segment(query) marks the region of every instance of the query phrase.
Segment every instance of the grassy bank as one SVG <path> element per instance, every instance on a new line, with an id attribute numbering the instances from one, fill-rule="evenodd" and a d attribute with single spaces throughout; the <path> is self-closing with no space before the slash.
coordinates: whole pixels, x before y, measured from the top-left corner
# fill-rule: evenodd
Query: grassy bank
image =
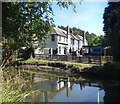
<path id="1" fill-rule="evenodd" d="M 36 59 L 32 58 L 30 58 L 30 59 L 22 61 L 19 62 L 23 65 L 32 65 L 30 66 L 34 65 L 32 66 L 37 65 L 38 67 L 41 66 L 45 66 L 58 67 L 66 71 L 67 70 L 68 70 L 74 73 L 78 73 L 90 68 L 94 66 L 100 66 L 95 64 L 90 64 L 78 63 L 74 62 L 60 61 L 55 61 L 41 60 Z"/>
<path id="2" fill-rule="evenodd" d="M 86 64 L 73 62 L 61 61 L 56 61 L 40 60 L 32 58 L 30 58 L 30 59 L 22 61 L 19 62 L 23 65 L 28 65 L 28 67 L 31 66 L 35 66 L 35 65 L 37 66 L 32 68 L 34 71 L 36 68 L 40 69 L 36 71 L 38 71 L 51 73 L 52 70 L 54 72 L 55 70 L 52 69 L 50 70 L 46 68 L 47 69 L 44 69 L 40 70 L 42 69 L 38 66 L 46 66 L 44 67 L 49 66 L 54 68 L 58 67 L 59 69 L 56 71 L 64 74 L 68 73 L 71 74 L 80 74 L 81 72 L 86 75 L 85 76 L 89 77 L 87 76 L 94 77 L 106 78 L 110 79 L 109 78 L 113 79 L 115 78 L 119 78 L 120 72 L 120 62 L 117 62 L 107 63 L 103 65 L 93 64 Z M 63 69 L 62 71 L 60 70 Z"/>

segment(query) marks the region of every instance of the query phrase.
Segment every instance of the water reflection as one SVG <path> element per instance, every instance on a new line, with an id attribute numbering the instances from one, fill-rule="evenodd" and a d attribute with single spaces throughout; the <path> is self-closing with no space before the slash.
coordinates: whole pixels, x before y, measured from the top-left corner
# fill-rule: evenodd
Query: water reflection
<path id="1" fill-rule="evenodd" d="M 62 102 L 60 101 L 65 102 L 97 102 L 97 93 L 101 87 L 101 84 L 97 83 L 92 83 L 89 81 L 83 80 L 79 81 L 75 79 L 68 78 L 62 77 L 55 77 L 47 75 L 42 75 L 35 73 L 37 74 L 33 74 L 34 78 L 33 77 L 32 89 L 35 90 L 39 90 L 37 91 L 41 93 L 36 93 L 29 96 L 26 100 L 28 102 Z M 105 91 L 101 90 L 101 96 L 100 101 L 103 102 L 104 92 Z"/>
<path id="2" fill-rule="evenodd" d="M 10 70 L 6 70 L 3 72 L 3 76 L 2 80 L 5 82 L 8 82 L 3 86 L 1 86 L 5 89 L 2 89 L 4 94 L 5 91 L 3 90 L 9 91 L 10 96 L 8 93 L 2 95 L 5 95 L 5 99 L 2 101 L 6 101 L 6 96 L 12 101 L 20 101 L 22 100 L 18 100 L 23 96 L 29 92 L 31 92 L 27 97 L 27 98 L 23 100 L 21 101 L 28 102 L 44 102 L 47 104 L 47 102 L 99 102 L 105 102 L 103 103 L 110 102 L 119 102 L 120 93 L 119 95 L 120 89 L 120 81 L 98 80 L 92 80 L 88 79 L 82 80 L 82 76 L 80 79 L 78 76 L 75 78 L 74 79 L 69 77 L 57 77 L 49 75 L 45 75 L 36 73 L 32 74 L 27 72 L 24 70 L 13 70 L 9 72 L 9 71 Z M 11 97 L 11 92 L 15 91 L 13 92 L 15 92 Z M 19 95 L 20 95 L 18 98 L 16 97 Z M 10 82 L 7 81 L 11 80 L 10 81 Z M 19 92 L 18 90 L 19 88 Z"/>

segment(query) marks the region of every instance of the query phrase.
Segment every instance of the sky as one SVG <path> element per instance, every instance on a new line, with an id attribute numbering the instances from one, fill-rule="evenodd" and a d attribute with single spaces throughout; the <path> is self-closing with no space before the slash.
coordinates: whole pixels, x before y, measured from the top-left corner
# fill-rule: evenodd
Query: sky
<path id="1" fill-rule="evenodd" d="M 76 6 L 76 10 L 77 12 L 76 14 L 73 10 L 73 7 L 71 6 L 67 9 L 62 9 L 62 10 L 57 6 L 55 2 L 53 2 L 53 9 L 55 17 L 54 15 L 53 20 L 54 18 L 54 23 L 57 27 L 58 25 L 61 26 L 65 26 L 69 25 L 70 28 L 74 27 L 82 29 L 80 30 L 88 31 L 90 33 L 95 33 L 97 35 L 104 35 L 103 28 L 103 15 L 105 7 L 109 6 L 107 2 L 82 2 L 81 6 L 78 2 L 74 2 Z"/>

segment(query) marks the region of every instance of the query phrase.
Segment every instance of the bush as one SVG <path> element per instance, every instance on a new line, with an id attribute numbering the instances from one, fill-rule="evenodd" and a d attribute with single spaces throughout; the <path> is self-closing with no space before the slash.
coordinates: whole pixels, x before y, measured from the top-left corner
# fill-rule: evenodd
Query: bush
<path id="1" fill-rule="evenodd" d="M 118 78 L 120 74 L 120 62 L 114 62 L 110 63 L 111 62 L 104 64 L 103 70 L 104 74 L 108 75 L 112 77 L 117 77 Z"/>

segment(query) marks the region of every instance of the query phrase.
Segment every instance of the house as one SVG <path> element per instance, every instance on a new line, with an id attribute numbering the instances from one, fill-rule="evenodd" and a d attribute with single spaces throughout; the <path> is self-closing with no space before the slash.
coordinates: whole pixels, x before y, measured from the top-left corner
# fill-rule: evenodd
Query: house
<path id="1" fill-rule="evenodd" d="M 112 56 L 112 50 L 111 46 L 108 46 L 104 48 L 104 56 Z"/>
<path id="2" fill-rule="evenodd" d="M 99 56 L 103 55 L 104 53 L 103 47 L 101 46 L 82 46 L 82 51 L 83 49 L 82 54 L 86 56 L 86 55 Z M 84 51 L 85 50 L 87 51 Z"/>
<path id="3" fill-rule="evenodd" d="M 76 37 L 73 33 L 73 32 L 72 28 L 70 31 L 69 26 L 68 24 L 67 29 L 67 31 L 61 29 L 57 27 L 53 27 L 53 29 L 50 34 L 47 38 L 49 40 L 45 40 L 46 44 L 46 48 L 42 48 L 44 49 L 42 51 L 40 47 L 35 50 L 35 54 L 54 54 L 63 55 L 70 54 L 74 53 L 79 54 L 80 51 L 83 45 L 88 45 L 88 43 L 85 37 L 85 32 L 83 32 L 83 37 L 79 35 L 76 35 Z"/>

